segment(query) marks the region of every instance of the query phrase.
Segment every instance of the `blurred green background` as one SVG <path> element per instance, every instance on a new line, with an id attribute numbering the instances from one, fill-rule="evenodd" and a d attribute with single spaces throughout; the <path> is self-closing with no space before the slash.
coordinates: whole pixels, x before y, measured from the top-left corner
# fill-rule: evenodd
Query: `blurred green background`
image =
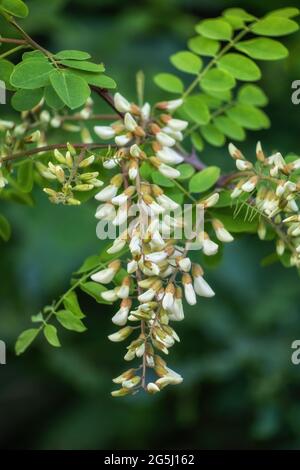
<path id="1" fill-rule="evenodd" d="M 260 260 L 274 250 L 270 242 L 260 243 L 250 236 L 227 247 L 221 266 L 207 271 L 207 278 L 218 295 L 212 299 L 200 299 L 196 308 L 187 309 L 185 321 L 176 326 L 182 342 L 172 349 L 169 365 L 186 378 L 181 386 L 172 387 L 153 397 L 140 395 L 133 398 L 117 399 L 110 398 L 111 378 L 123 370 L 123 345 L 110 344 L 106 335 L 114 330 L 110 320 L 112 309 L 94 303 L 82 293 L 80 300 L 87 317 L 88 332 L 82 334 L 60 331 L 63 348 L 56 351 L 39 338 L 31 349 L 19 358 L 14 357 L 13 347 L 15 339 L 22 329 L 29 327 L 30 316 L 65 291 L 71 274 L 86 256 L 100 252 L 101 246 L 95 235 L 94 201 L 78 209 L 51 206 L 41 191 L 35 193 L 36 208 L 2 203 L 1 209 L 13 224 L 13 238 L 8 244 L 0 243 L 1 276 L 0 287 L 0 338 L 8 344 L 7 366 L 0 366 L 0 447 L 17 449 L 181 449 L 300 448 L 300 366 L 291 365 L 291 342 L 300 338 L 299 279 L 296 272 L 274 265 L 267 268 L 260 267 Z M 96 59 L 105 63 L 109 74 L 117 80 L 120 92 L 135 98 L 135 73 L 142 68 L 146 75 L 146 96 L 150 101 L 163 95 L 153 84 L 152 77 L 156 72 L 171 70 L 168 60 L 169 55 L 184 47 L 187 39 L 193 35 L 193 25 L 202 18 L 218 15 L 225 7 L 240 6 L 259 16 L 273 8 L 299 5 L 299 1 L 271 0 L 232 1 L 220 0 L 153 0 L 136 2 L 128 0 L 53 0 L 46 2 L 30 0 L 31 15 L 24 23 L 25 29 L 52 50 L 77 48 L 90 51 Z M 261 138 L 267 151 L 300 152 L 299 131 L 300 108 L 291 104 L 291 82 L 300 78 L 300 33 L 286 38 L 285 42 L 292 52 L 288 60 L 272 63 L 262 63 L 263 75 L 262 85 L 271 99 L 267 111 L 271 117 L 272 129 L 251 134 L 241 148 L 253 155 L 256 140 Z M 207 147 L 202 157 L 205 162 L 218 162 L 225 168 L 231 165 L 226 150 Z M 4 23 L 0 21 L 0 32 L 7 35 Z M 10 111 L 1 106 L 1 116 Z"/>

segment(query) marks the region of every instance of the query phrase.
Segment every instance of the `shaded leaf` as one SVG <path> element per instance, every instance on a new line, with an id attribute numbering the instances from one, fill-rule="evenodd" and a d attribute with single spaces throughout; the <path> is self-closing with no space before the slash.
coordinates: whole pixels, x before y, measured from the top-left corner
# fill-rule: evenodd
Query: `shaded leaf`
<path id="1" fill-rule="evenodd" d="M 197 36 L 192 38 L 188 41 L 188 45 L 189 49 L 198 54 L 205 56 L 215 56 L 219 50 L 221 45 L 218 41 L 200 36 Z"/>
<path id="2" fill-rule="evenodd" d="M 216 18 L 217 19 L 207 19 L 202 21 L 196 25 L 196 29 L 197 33 L 201 34 L 205 37 L 212 39 L 221 40 L 227 40 L 231 39 L 232 33 L 232 28 L 230 24 L 224 20 Z"/>
<path id="3" fill-rule="evenodd" d="M 16 342 L 15 349 L 16 355 L 20 355 L 25 352 L 25 351 L 35 339 L 39 332 L 39 331 L 38 327 L 37 329 L 29 329 L 22 332 L 18 338 Z"/>
<path id="4" fill-rule="evenodd" d="M 206 168 L 203 170 L 195 174 L 191 179 L 189 183 L 189 188 L 190 192 L 197 193 L 204 192 L 211 188 L 218 180 L 220 176 L 220 168 L 215 166 L 211 166 Z"/>
<path id="5" fill-rule="evenodd" d="M 57 332 L 57 328 L 55 326 L 48 324 L 44 326 L 43 332 L 45 337 L 49 344 L 53 346 L 54 347 L 59 347 L 61 346 L 60 342 L 58 338 Z"/>
<path id="6" fill-rule="evenodd" d="M 255 81 L 260 79 L 261 75 L 260 69 L 258 67 L 252 60 L 240 54 L 232 53 L 228 53 L 219 60 L 218 65 L 220 69 L 226 72 L 231 74 L 235 78 L 240 80 L 249 81 Z"/>

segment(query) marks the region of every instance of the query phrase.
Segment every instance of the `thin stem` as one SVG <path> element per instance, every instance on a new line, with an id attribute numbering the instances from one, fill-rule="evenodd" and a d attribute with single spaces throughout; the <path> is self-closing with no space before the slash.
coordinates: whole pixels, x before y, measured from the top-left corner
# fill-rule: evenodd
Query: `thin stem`
<path id="1" fill-rule="evenodd" d="M 59 149 L 63 149 L 67 148 L 67 144 L 53 144 L 28 150 L 9 155 L 0 159 L 2 163 L 9 161 L 18 159 L 23 158 L 48 151 Z M 83 148 L 88 149 L 107 148 L 109 145 L 114 148 L 114 144 L 99 144 L 95 143 L 89 144 L 81 144 L 72 144 L 73 147 L 77 149 L 81 149 Z"/>
<path id="2" fill-rule="evenodd" d="M 117 115 L 123 119 L 124 118 L 124 114 L 118 111 L 114 104 L 114 102 L 113 98 L 110 94 L 107 89 L 92 85 L 89 87 L 104 100 L 117 114 Z"/>
<path id="3" fill-rule="evenodd" d="M 193 91 L 198 84 L 203 78 L 210 69 L 216 64 L 218 60 L 224 56 L 235 44 L 247 34 L 250 30 L 249 28 L 245 26 L 245 28 L 234 38 L 211 60 L 203 70 L 204 71 L 200 72 L 183 94 L 182 97 L 184 99 Z"/>
<path id="4" fill-rule="evenodd" d="M 19 31 L 24 38 L 28 45 L 29 44 L 34 49 L 36 49 L 40 51 L 45 55 L 52 60 L 53 59 L 53 55 L 48 50 L 41 46 L 27 34 L 19 24 L 13 19 L 12 18 L 9 22 L 13 27 Z"/>
<path id="5" fill-rule="evenodd" d="M 24 49 L 25 48 L 29 46 L 23 45 L 19 45 L 14 48 L 7 51 L 0 55 L 0 59 L 4 59 L 4 58 L 17 52 L 20 50 Z"/>
<path id="6" fill-rule="evenodd" d="M 10 38 L 6 38 L 0 37 L 0 43 L 14 44 L 21 45 L 26 45 L 29 43 L 25 40 L 21 39 Z"/>

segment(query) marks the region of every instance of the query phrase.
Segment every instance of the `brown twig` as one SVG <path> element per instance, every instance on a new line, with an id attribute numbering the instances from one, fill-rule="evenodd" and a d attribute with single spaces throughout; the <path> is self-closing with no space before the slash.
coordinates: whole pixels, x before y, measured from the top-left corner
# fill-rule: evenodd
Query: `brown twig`
<path id="1" fill-rule="evenodd" d="M 26 45 L 29 43 L 25 40 L 21 39 L 10 38 L 6 38 L 0 37 L 0 43 L 14 44 L 19 45 Z"/>

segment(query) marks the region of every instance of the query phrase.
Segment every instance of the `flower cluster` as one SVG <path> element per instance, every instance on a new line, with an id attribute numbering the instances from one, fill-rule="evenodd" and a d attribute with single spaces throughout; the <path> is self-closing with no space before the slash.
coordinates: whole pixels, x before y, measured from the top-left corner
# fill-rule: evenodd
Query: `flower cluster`
<path id="1" fill-rule="evenodd" d="M 289 262 L 291 266 L 300 267 L 300 213 L 298 204 L 300 192 L 300 158 L 293 156 L 285 158 L 278 151 L 270 156 L 266 156 L 259 141 L 256 148 L 256 163 L 254 164 L 246 159 L 242 152 L 232 144 L 229 145 L 229 152 L 231 156 L 235 161 L 239 173 L 237 176 L 238 182 L 230 195 L 234 199 L 245 193 L 249 193 L 249 203 L 258 210 L 261 218 L 258 228 L 258 233 L 261 239 L 264 239 L 266 235 L 266 221 L 270 223 L 278 237 L 276 243 L 276 248 L 278 256 L 283 256 L 286 251 L 289 253 Z"/>
<path id="2" fill-rule="evenodd" d="M 95 155 L 90 155 L 85 158 L 85 149 L 78 156 L 76 151 L 72 145 L 68 144 L 68 149 L 64 156 L 58 149 L 54 149 L 54 156 L 58 164 L 53 164 L 50 160 L 47 166 L 40 162 L 36 162 L 36 166 L 41 176 L 48 180 L 55 181 L 61 186 L 59 190 L 55 190 L 51 188 L 44 188 L 43 190 L 49 197 L 50 201 L 56 204 L 79 205 L 81 201 L 74 197 L 74 192 L 76 193 L 90 191 L 95 188 L 102 186 L 103 182 L 98 179 L 99 173 L 98 171 L 84 171 L 94 163 L 95 159 Z"/>
<path id="3" fill-rule="evenodd" d="M 157 393 L 167 385 L 180 383 L 183 379 L 178 373 L 169 368 L 160 354 L 168 355 L 169 349 L 180 339 L 170 322 L 184 320 L 183 298 L 190 305 L 196 305 L 196 296 L 212 297 L 214 292 L 204 278 L 204 272 L 199 264 L 194 264 L 188 256 L 189 244 L 193 238 L 197 238 L 207 256 L 217 253 L 218 246 L 203 229 L 199 234 L 195 229 L 189 240 L 177 240 L 175 234 L 176 228 L 184 226 L 184 220 L 176 211 L 181 208 L 178 203 L 164 193 L 162 188 L 143 179 L 140 173 L 140 165 L 146 160 L 168 178 L 177 178 L 180 174 L 175 166 L 184 160 L 175 144 L 182 139 L 182 131 L 188 126 L 185 121 L 173 118 L 170 113 L 183 103 L 179 100 L 157 103 L 154 109 L 165 112 L 156 117 L 152 117 L 150 105 L 146 103 L 142 107 L 129 103 L 124 97 L 117 93 L 114 98 L 115 108 L 125 116 L 110 126 L 95 126 L 95 133 L 103 139 L 114 139 L 117 147 L 114 155 L 104 162 L 104 167 L 110 169 L 117 168 L 122 170 L 113 176 L 108 185 L 94 197 L 102 203 L 98 208 L 96 214 L 97 219 L 110 221 L 114 226 L 121 227 L 126 222 L 126 227 L 114 241 L 108 250 L 109 254 L 114 255 L 127 248 L 126 275 L 120 285 L 116 285 L 102 293 L 103 300 L 114 302 L 120 301 L 120 307 L 112 318 L 112 323 L 122 328 L 108 336 L 111 341 L 116 342 L 123 341 L 137 331 L 137 336 L 129 343 L 124 359 L 128 362 L 140 357 L 142 364 L 136 368 L 131 368 L 112 380 L 121 387 L 111 393 L 115 397 L 134 393 L 142 388 L 149 393 Z M 112 284 L 122 265 L 122 259 L 111 261 L 108 267 L 92 275 L 92 280 L 105 285 Z M 221 240 L 227 242 L 233 239 L 220 221 L 214 219 L 212 223 L 217 237 Z M 216 193 L 196 205 L 203 211 L 214 205 L 220 196 Z M 146 373 L 150 369 L 150 379 Z"/>

